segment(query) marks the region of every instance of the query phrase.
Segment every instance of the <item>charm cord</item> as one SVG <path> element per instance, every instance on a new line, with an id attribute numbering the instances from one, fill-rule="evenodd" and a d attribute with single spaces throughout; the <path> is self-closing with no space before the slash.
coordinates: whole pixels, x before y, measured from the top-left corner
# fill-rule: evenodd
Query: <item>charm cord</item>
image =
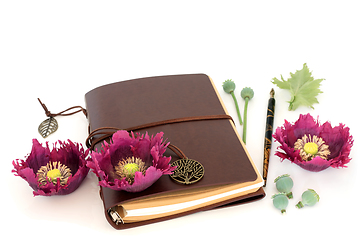
<path id="1" fill-rule="evenodd" d="M 91 132 L 89 131 L 90 132 L 88 137 L 86 140 L 86 146 L 92 150 L 93 150 L 96 144 L 112 136 L 116 131 L 121 130 L 125 130 L 129 132 L 132 131 L 136 131 L 142 129 L 169 124 L 185 122 L 193 121 L 216 120 L 222 119 L 226 119 L 230 120 L 234 122 L 231 116 L 224 114 L 222 115 L 210 115 L 206 116 L 188 117 L 171 119 L 162 121 L 145 124 L 125 129 L 122 129 L 114 127 L 103 127 L 96 129 Z M 182 157 L 185 156 L 178 148 L 175 148 L 175 151 L 178 151 L 179 153 L 180 154 L 176 153 L 178 156 L 182 155 Z M 97 138 L 94 137 L 97 136 Z M 103 136 L 98 136 L 101 135 Z"/>
<path id="2" fill-rule="evenodd" d="M 69 116 L 77 113 L 82 111 L 87 118 L 87 110 L 80 106 L 75 106 L 67 109 L 58 113 L 54 114 L 49 111 L 45 104 L 44 105 L 38 97 L 38 100 L 43 108 L 47 117 L 65 116 Z M 69 113 L 64 114 L 66 112 L 76 108 L 80 108 L 79 110 Z"/>
<path id="3" fill-rule="evenodd" d="M 48 137 L 51 134 L 55 132 L 58 128 L 58 124 L 56 119 L 54 118 L 57 116 L 69 116 L 77 113 L 82 111 L 87 118 L 87 113 L 86 109 L 85 109 L 80 106 L 75 106 L 67 109 L 58 113 L 54 114 L 49 111 L 45 104 L 44 105 L 38 97 L 38 100 L 43 108 L 48 119 L 44 120 L 39 126 L 38 129 L 39 134 L 44 138 Z M 64 113 L 71 110 L 75 109 L 77 108 L 81 108 L 79 110 L 72 112 L 68 113 Z"/>

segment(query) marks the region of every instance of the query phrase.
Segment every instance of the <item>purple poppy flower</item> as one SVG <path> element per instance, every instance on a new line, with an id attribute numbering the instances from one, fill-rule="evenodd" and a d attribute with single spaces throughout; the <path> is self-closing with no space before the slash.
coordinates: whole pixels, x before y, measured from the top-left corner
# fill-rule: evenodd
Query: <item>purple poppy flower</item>
<path id="1" fill-rule="evenodd" d="M 33 144 L 31 152 L 27 157 L 25 161 L 18 159 L 13 162 L 14 169 L 12 171 L 17 176 L 19 176 L 26 180 L 33 189 L 34 196 L 41 195 L 45 196 L 58 195 L 65 195 L 71 193 L 77 189 L 88 173 L 89 169 L 86 165 L 86 157 L 88 156 L 89 150 L 84 151 L 84 150 L 81 144 L 70 142 L 72 141 L 65 142 L 59 141 L 55 143 L 53 148 L 50 152 L 48 142 L 46 142 L 46 147 L 44 147 L 39 143 L 37 139 L 33 139 Z M 60 144 L 59 148 L 57 148 L 57 144 Z"/>
<path id="2" fill-rule="evenodd" d="M 164 174 L 171 174 L 176 168 L 169 165 L 171 158 L 163 156 L 169 143 L 163 143 L 163 133 L 158 133 L 154 136 L 150 137 L 147 133 L 143 135 L 131 133 L 131 137 L 127 131 L 121 130 L 113 134 L 110 144 L 105 141 L 100 152 L 93 151 L 91 160 L 87 162 L 87 166 L 91 168 L 96 175 L 100 178 L 99 185 L 115 190 L 123 190 L 129 192 L 139 192 L 149 187 Z"/>
<path id="3" fill-rule="evenodd" d="M 349 156 L 353 142 L 353 138 L 349 132 L 349 128 L 342 123 L 333 128 L 329 122 L 327 122 L 321 125 L 317 119 L 317 121 L 309 114 L 305 115 L 300 115 L 299 119 L 294 124 L 290 124 L 286 119 L 285 123 L 282 127 L 278 127 L 273 136 L 281 145 L 277 148 L 281 148 L 284 152 L 277 151 L 275 155 L 279 156 L 282 160 L 287 159 L 305 169 L 311 171 L 316 172 L 321 171 L 329 167 L 337 168 L 345 166 L 351 159 Z"/>

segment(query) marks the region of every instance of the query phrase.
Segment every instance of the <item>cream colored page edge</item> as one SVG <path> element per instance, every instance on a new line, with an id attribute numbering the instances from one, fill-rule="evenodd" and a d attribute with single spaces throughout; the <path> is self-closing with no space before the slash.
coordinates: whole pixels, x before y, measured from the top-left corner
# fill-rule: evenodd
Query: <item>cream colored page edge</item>
<path id="1" fill-rule="evenodd" d="M 226 192 L 237 191 L 241 192 L 241 189 L 245 189 L 246 187 L 250 187 L 254 186 L 253 184 L 249 185 L 247 181 L 244 183 L 237 183 L 222 185 L 218 185 L 200 188 L 201 189 L 192 189 L 188 190 L 189 192 L 185 191 L 181 192 L 169 193 L 146 198 L 135 201 L 128 202 L 121 205 L 124 209 L 129 212 L 133 210 L 140 209 L 156 208 L 158 207 L 173 206 L 179 203 L 187 202 L 191 202 L 191 201 L 204 199 L 213 196 L 228 193 Z"/>
<path id="2" fill-rule="evenodd" d="M 228 200 L 236 197 L 241 196 L 255 192 L 262 186 L 261 181 L 260 183 L 242 188 L 237 189 L 227 192 L 211 196 L 201 199 L 171 205 L 158 207 L 141 209 L 128 211 L 126 216 L 123 219 L 125 223 L 141 221 L 163 217 L 169 216 L 181 213 L 208 206 L 212 204 Z"/>

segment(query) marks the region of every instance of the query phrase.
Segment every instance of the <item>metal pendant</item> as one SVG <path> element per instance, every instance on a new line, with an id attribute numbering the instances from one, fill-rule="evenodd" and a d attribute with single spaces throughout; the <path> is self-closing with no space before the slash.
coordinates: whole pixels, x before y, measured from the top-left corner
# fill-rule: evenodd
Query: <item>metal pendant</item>
<path id="1" fill-rule="evenodd" d="M 204 175 L 204 169 L 203 165 L 199 162 L 195 160 L 189 159 L 185 158 L 187 159 L 181 159 L 177 160 L 171 164 L 172 167 L 177 166 L 176 170 L 174 172 L 170 177 L 175 181 L 182 184 L 192 184 L 198 182 Z"/>
<path id="2" fill-rule="evenodd" d="M 55 118 L 51 117 L 50 117 L 44 121 L 39 125 L 38 130 L 39 134 L 44 138 L 48 137 L 51 134 L 55 132 L 58 128 L 58 124 Z"/>

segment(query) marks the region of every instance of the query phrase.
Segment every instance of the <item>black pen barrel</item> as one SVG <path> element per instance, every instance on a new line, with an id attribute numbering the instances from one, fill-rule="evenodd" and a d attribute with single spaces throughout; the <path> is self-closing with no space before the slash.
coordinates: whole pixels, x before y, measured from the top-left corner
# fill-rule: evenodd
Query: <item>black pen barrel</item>
<path id="1" fill-rule="evenodd" d="M 264 159 L 263 170 L 264 188 L 266 185 L 268 172 L 269 162 L 271 147 L 272 140 L 273 126 L 275 107 L 275 100 L 272 95 L 268 102 L 267 114 L 266 123 L 265 135 L 264 150 Z"/>

